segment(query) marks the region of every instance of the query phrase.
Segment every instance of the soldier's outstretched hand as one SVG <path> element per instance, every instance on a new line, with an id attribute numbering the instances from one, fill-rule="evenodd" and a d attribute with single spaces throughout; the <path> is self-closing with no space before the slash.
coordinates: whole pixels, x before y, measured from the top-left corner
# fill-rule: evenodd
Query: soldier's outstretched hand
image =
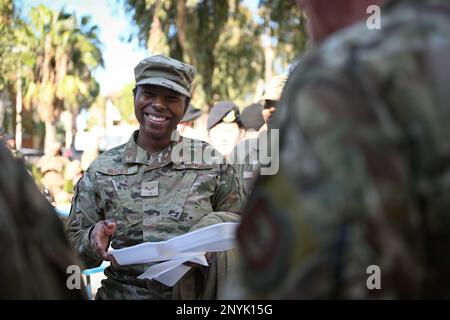
<path id="1" fill-rule="evenodd" d="M 108 220 L 104 220 L 97 222 L 92 231 L 90 236 L 90 240 L 92 249 L 96 252 L 105 260 L 111 260 L 110 256 L 107 252 L 108 246 L 109 248 L 110 238 L 116 230 L 117 226 L 116 222 L 110 219 Z"/>

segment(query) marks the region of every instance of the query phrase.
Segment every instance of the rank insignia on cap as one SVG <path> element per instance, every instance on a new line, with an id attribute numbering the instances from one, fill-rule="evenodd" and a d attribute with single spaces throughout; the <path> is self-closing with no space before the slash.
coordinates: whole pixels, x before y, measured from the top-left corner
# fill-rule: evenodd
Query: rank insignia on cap
<path id="1" fill-rule="evenodd" d="M 230 112 L 223 117 L 222 121 L 226 123 L 231 123 L 235 121 L 237 120 L 235 119 L 237 119 L 235 110 L 231 110 Z"/>

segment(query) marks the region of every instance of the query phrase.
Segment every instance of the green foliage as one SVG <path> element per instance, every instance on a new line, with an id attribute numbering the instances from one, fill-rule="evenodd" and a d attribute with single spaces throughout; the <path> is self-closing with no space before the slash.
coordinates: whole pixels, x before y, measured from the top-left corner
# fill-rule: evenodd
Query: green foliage
<path id="1" fill-rule="evenodd" d="M 268 28 L 270 32 L 270 36 L 275 43 L 275 55 L 284 67 L 291 63 L 295 58 L 305 50 L 307 44 L 306 21 L 299 8 L 296 4 L 296 0 L 260 0 L 259 5 L 259 13 L 262 19 L 261 27 Z"/>
<path id="2" fill-rule="evenodd" d="M 117 107 L 120 113 L 123 120 L 129 123 L 135 123 L 134 114 L 134 106 L 133 95 L 132 91 L 134 87 L 133 83 L 126 85 L 120 92 L 117 96 L 112 99 L 113 104 Z"/>
<path id="3" fill-rule="evenodd" d="M 71 180 L 65 180 L 64 183 L 63 187 L 63 191 L 71 194 L 72 192 L 73 194 L 74 184 L 73 186 L 73 181 Z"/>
<path id="4" fill-rule="evenodd" d="M 205 93 L 206 99 L 205 103 L 211 107 L 213 103 L 213 97 L 217 92 L 213 86 L 213 75 L 216 62 L 214 53 L 221 34 L 224 29 L 228 19 L 229 7 L 228 1 L 203 0 L 199 2 L 196 8 L 192 10 L 191 15 L 188 20 L 189 22 L 187 30 L 187 34 L 192 35 L 193 43 L 191 52 L 191 60 L 195 65 L 198 71 L 199 77 L 199 81 Z"/>
<path id="5" fill-rule="evenodd" d="M 13 49 L 15 44 L 16 38 L 14 32 L 15 20 L 14 9 L 14 5 L 12 0 L 0 0 L 0 91 L 5 87 L 6 83 L 11 76 L 11 72 L 17 64 L 17 56 Z"/>
<path id="6" fill-rule="evenodd" d="M 94 102 L 99 92 L 99 85 L 92 75 L 92 71 L 103 64 L 101 49 L 101 44 L 97 36 L 98 28 L 90 24 L 90 17 L 82 17 L 78 19 L 76 15 L 70 14 L 63 11 L 53 11 L 42 5 L 30 9 L 27 24 L 22 22 L 20 28 L 16 28 L 16 46 L 22 54 L 17 67 L 20 74 L 23 79 L 23 100 L 25 108 L 30 110 L 35 109 L 41 120 L 46 123 L 46 135 L 53 135 L 54 130 L 47 130 L 49 126 L 55 126 L 62 110 L 69 110 L 75 118 L 81 107 L 87 107 Z M 46 144 L 56 138 L 46 136 Z"/>
<path id="7" fill-rule="evenodd" d="M 77 112 L 83 103 L 91 103 L 98 92 L 99 86 L 95 81 L 91 73 L 94 69 L 103 64 L 101 52 L 101 46 L 97 34 L 97 27 L 89 25 L 90 17 L 82 17 L 79 24 L 77 17 L 63 11 L 55 12 L 41 5 L 30 10 L 30 22 L 27 29 L 31 31 L 30 49 L 37 54 L 32 64 L 32 83 L 27 94 L 31 99 L 27 102 L 40 106 L 41 118 L 53 117 L 58 106 Z M 57 100 L 62 100 L 62 104 L 58 104 Z"/>
<path id="8" fill-rule="evenodd" d="M 89 111 L 89 115 L 87 121 L 87 130 L 91 130 L 93 127 L 97 126 L 101 126 L 105 125 L 106 111 L 106 99 L 104 96 L 98 95 L 94 103 L 90 106 Z"/>
<path id="9" fill-rule="evenodd" d="M 256 84 L 263 74 L 264 58 L 260 41 L 259 42 L 260 32 L 252 18 L 250 12 L 246 7 L 242 7 L 229 18 L 224 30 L 221 34 L 214 51 L 215 62 L 212 87 L 215 93 L 222 97 L 236 101 L 244 100 L 247 94 L 254 92 Z"/>
<path id="10" fill-rule="evenodd" d="M 259 16 L 255 19 L 248 10 L 241 4 L 242 0 L 124 0 L 125 6 L 138 28 L 136 36 L 142 45 L 146 45 L 151 53 L 164 53 L 195 65 L 198 71 L 193 100 L 197 107 L 212 106 L 214 96 L 222 99 L 243 100 L 254 92 L 257 81 L 264 78 L 266 61 L 262 43 L 265 36 L 275 57 L 273 61 L 267 60 L 270 69 L 277 67 L 283 72 L 305 48 L 307 40 L 304 19 L 294 0 L 259 0 Z"/>
<path id="11" fill-rule="evenodd" d="M 31 167 L 31 173 L 36 184 L 42 192 L 45 188 L 41 180 L 42 180 L 42 174 L 35 164 L 32 164 Z"/>
<path id="12" fill-rule="evenodd" d="M 152 54 L 159 52 L 168 54 L 173 57 L 191 63 L 197 68 L 198 74 L 194 87 L 194 95 L 193 102 L 198 108 L 211 107 L 213 103 L 213 97 L 217 95 L 222 99 L 233 99 L 244 96 L 248 90 L 253 90 L 253 81 L 262 76 L 263 66 L 262 50 L 258 38 L 257 26 L 246 8 L 239 5 L 240 1 L 236 0 L 182 0 L 178 1 L 138 0 L 126 0 L 125 5 L 139 29 L 137 36 L 141 43 L 146 45 Z M 244 65 L 247 70 L 243 70 L 239 67 Z"/>

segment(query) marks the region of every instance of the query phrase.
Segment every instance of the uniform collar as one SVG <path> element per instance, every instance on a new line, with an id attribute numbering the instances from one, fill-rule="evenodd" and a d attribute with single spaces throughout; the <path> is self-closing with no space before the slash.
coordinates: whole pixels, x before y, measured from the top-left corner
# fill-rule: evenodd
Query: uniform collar
<path id="1" fill-rule="evenodd" d="M 171 151 L 174 145 L 178 144 L 183 140 L 181 135 L 175 129 L 173 132 L 171 138 L 171 143 L 169 146 L 158 152 L 150 153 L 145 150 L 139 146 L 136 142 L 139 134 L 139 130 L 136 130 L 132 135 L 129 140 L 126 144 L 122 158 L 122 163 L 127 164 L 144 164 L 152 166 L 161 166 L 167 164 L 171 162 Z"/>

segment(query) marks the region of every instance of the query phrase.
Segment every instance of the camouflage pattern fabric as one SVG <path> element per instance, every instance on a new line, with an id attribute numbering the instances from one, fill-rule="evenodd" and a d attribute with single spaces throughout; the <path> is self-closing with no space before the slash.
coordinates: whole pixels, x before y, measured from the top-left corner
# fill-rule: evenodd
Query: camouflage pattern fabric
<path id="1" fill-rule="evenodd" d="M 162 55 L 155 55 L 144 59 L 134 68 L 136 86 L 145 85 L 158 85 L 170 89 L 188 97 L 191 97 L 191 93 L 192 83 L 197 72 L 194 66 Z"/>
<path id="2" fill-rule="evenodd" d="M 450 298 L 450 219 L 450 92 L 448 85 L 450 78 L 450 3 L 446 0 L 400 0 L 390 1 L 382 11 L 382 30 L 369 30 L 363 22 L 333 35 L 303 59 L 290 76 L 273 123 L 280 129 L 280 170 L 277 175 L 261 177 L 247 206 L 245 216 L 238 231 L 243 263 L 243 280 L 247 298 L 410 298 L 429 297 Z M 367 268 L 372 265 L 380 266 L 381 290 L 369 290 Z"/>
<path id="3" fill-rule="evenodd" d="M 135 143 L 138 132 L 137 130 L 127 143 L 106 152 L 93 162 L 77 185 L 67 226 L 72 240 L 87 267 L 99 266 L 101 259 L 90 249 L 89 234 L 95 223 L 105 219 L 113 219 L 117 221 L 117 229 L 111 240 L 111 248 L 118 249 L 146 242 L 164 241 L 190 231 L 202 218 L 215 211 L 239 212 L 243 199 L 242 190 L 233 167 L 227 164 L 210 164 L 204 161 L 173 161 L 171 154 L 173 148 L 182 144 L 187 146 L 188 153 L 199 156 L 207 150 L 214 151 L 212 147 L 205 142 L 184 138 L 175 133 L 171 146 L 157 153 L 149 154 Z M 127 266 L 111 266 L 105 272 L 107 279 L 102 282 L 97 298 L 102 299 L 167 299 L 172 297 L 172 289 L 154 281 L 140 280 L 136 278 L 148 268 L 148 264 Z"/>
<path id="4" fill-rule="evenodd" d="M 70 245 L 65 235 L 63 226 L 53 208 L 38 190 L 32 178 L 21 163 L 15 161 L 2 141 L 0 141 L 0 227 L 1 242 L 0 253 L 2 258 L 0 262 L 0 299 L 80 299 L 85 296 L 81 290 L 68 290 L 67 283 L 69 275 L 66 271 L 69 266 L 79 264 L 74 251 Z"/>
<path id="5" fill-rule="evenodd" d="M 272 154 L 271 147 L 271 132 L 265 123 L 260 129 L 258 133 L 258 137 L 243 140 L 236 146 L 227 158 L 230 162 L 235 164 L 235 167 L 246 197 L 250 196 L 257 180 L 262 173 L 261 168 L 270 167 L 271 163 L 278 156 L 275 149 Z M 261 159 L 263 160 L 261 164 Z"/>
<path id="6" fill-rule="evenodd" d="M 235 160 L 235 167 L 239 178 L 243 187 L 246 197 L 250 195 L 252 191 L 256 181 L 260 174 L 260 168 L 261 166 L 258 160 L 259 158 L 259 153 L 258 138 L 253 138 L 249 139 L 246 139 L 237 144 L 228 158 Z"/>
<path id="7" fill-rule="evenodd" d="M 232 157 L 236 154 L 241 154 L 241 151 L 245 155 L 243 161 L 235 165 L 237 172 L 246 196 L 247 197 L 251 194 L 254 185 L 260 174 L 261 165 L 259 164 L 257 156 L 258 154 L 258 138 L 251 139 L 246 139 L 240 142 L 233 150 Z"/>
<path id="8" fill-rule="evenodd" d="M 15 160 L 24 161 L 24 157 L 22 153 L 19 151 L 15 149 L 11 149 L 10 151 L 12 155 Z"/>
<path id="9" fill-rule="evenodd" d="M 236 248 L 228 251 L 211 253 L 211 257 L 208 267 L 200 266 L 194 269 L 189 270 L 187 275 L 182 278 L 174 287 L 172 298 L 179 300 L 190 300 L 197 299 L 208 300 L 220 298 L 226 284 L 237 267 L 237 260 L 238 256 Z M 191 232 L 214 224 L 228 222 L 240 222 L 240 215 L 228 212 L 215 212 L 209 214 L 199 221 L 196 225 L 191 228 Z"/>

